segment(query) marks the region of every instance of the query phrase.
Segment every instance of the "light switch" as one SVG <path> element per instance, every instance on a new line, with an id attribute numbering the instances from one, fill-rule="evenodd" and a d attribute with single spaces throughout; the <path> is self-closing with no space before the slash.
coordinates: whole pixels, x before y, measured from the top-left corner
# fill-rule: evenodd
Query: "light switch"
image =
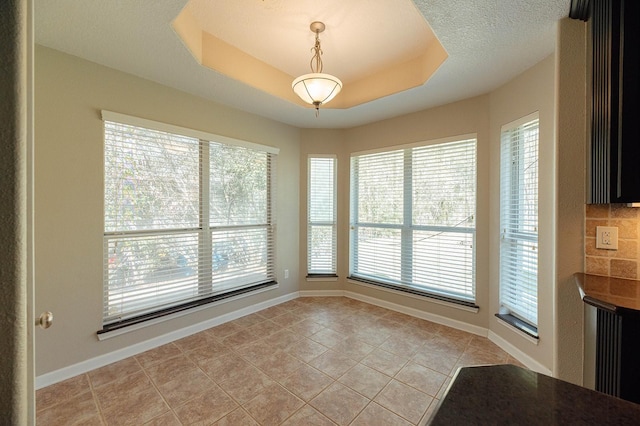
<path id="1" fill-rule="evenodd" d="M 612 227 L 596 226 L 596 248 L 602 249 L 617 250 L 618 248 L 618 227 Z"/>

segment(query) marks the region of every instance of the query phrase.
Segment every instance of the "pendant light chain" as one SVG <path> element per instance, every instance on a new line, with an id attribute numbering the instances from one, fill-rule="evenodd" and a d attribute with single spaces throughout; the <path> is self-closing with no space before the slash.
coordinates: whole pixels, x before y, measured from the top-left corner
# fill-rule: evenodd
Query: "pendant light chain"
<path id="1" fill-rule="evenodd" d="M 315 40 L 315 44 L 311 50 L 314 54 L 310 62 L 311 71 L 315 73 L 322 73 L 323 68 L 323 64 L 321 56 L 323 53 L 321 47 L 319 36 L 319 31 L 316 31 Z"/>

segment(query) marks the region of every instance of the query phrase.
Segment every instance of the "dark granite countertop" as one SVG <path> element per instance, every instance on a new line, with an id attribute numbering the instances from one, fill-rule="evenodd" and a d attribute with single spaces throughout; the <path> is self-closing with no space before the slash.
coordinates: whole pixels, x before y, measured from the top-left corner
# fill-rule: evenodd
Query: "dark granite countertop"
<path id="1" fill-rule="evenodd" d="M 582 299 L 586 303 L 601 309 L 611 312 L 615 314 L 619 314 L 624 311 L 640 311 L 640 281 L 579 273 L 573 274 Z"/>
<path id="2" fill-rule="evenodd" d="M 640 424 L 640 405 L 629 402 L 538 373 L 512 365 L 495 365 L 493 366 L 467 367 L 459 369 L 436 410 L 426 424 L 435 426 L 442 425 L 620 425 L 632 425 L 636 426 Z"/>

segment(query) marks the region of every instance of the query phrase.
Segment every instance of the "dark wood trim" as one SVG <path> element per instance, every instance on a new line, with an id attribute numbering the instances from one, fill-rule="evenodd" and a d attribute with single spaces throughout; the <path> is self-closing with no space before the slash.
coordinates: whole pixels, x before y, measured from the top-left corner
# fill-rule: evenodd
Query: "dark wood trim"
<path id="1" fill-rule="evenodd" d="M 619 89 L 619 76 L 620 72 L 618 59 L 620 55 L 620 2 L 609 0 L 593 0 L 591 26 L 593 57 L 592 55 L 591 136 L 590 187 L 588 203 L 595 204 L 611 203 L 615 195 L 616 178 L 616 171 L 611 168 L 617 165 L 611 160 L 617 157 Z"/>
<path id="2" fill-rule="evenodd" d="M 175 306 L 159 310 L 135 317 L 129 318 L 103 325 L 102 329 L 97 331 L 97 335 L 106 333 L 133 325 L 141 323 L 198 307 L 215 302 L 221 301 L 232 297 L 237 296 L 254 291 L 274 286 L 278 284 L 276 281 L 271 281 L 262 283 L 216 295 L 211 296 Z"/>
<path id="3" fill-rule="evenodd" d="M 515 328 L 531 337 L 535 339 L 539 339 L 538 328 L 510 314 L 504 314 L 496 313 L 495 316 L 509 325 Z"/>
<path id="4" fill-rule="evenodd" d="M 338 275 L 334 273 L 308 273 L 306 277 L 307 278 L 338 278 Z"/>
<path id="5" fill-rule="evenodd" d="M 433 299 L 445 302 L 459 305 L 475 309 L 479 309 L 479 306 L 474 302 L 472 302 L 445 296 L 433 293 L 427 291 L 404 285 L 393 284 L 375 280 L 362 278 L 357 276 L 349 275 L 348 279 L 393 290 L 406 293 Z"/>
<path id="6" fill-rule="evenodd" d="M 637 46 L 640 41 L 640 28 L 636 24 L 640 16 L 640 3 L 636 0 L 590 0 L 590 27 L 592 50 L 591 139 L 589 170 L 589 204 L 631 203 L 640 201 L 640 170 L 637 165 L 637 160 L 640 156 L 640 146 L 635 125 L 640 115 L 640 50 Z"/>
<path id="7" fill-rule="evenodd" d="M 569 15 L 570 18 L 585 21 L 589 20 L 590 14 L 590 0 L 571 0 L 570 10 Z"/>

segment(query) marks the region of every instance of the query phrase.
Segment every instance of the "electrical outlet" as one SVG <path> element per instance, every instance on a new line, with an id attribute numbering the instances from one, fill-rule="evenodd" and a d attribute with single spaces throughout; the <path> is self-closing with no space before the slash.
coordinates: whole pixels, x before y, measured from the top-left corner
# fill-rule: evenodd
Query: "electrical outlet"
<path id="1" fill-rule="evenodd" d="M 290 270 L 286 269 L 284 271 L 284 279 L 288 279 L 289 277 L 289 271 Z"/>
<path id="2" fill-rule="evenodd" d="M 596 226 L 596 248 L 602 249 L 617 250 L 618 248 L 618 227 L 610 227 Z"/>

